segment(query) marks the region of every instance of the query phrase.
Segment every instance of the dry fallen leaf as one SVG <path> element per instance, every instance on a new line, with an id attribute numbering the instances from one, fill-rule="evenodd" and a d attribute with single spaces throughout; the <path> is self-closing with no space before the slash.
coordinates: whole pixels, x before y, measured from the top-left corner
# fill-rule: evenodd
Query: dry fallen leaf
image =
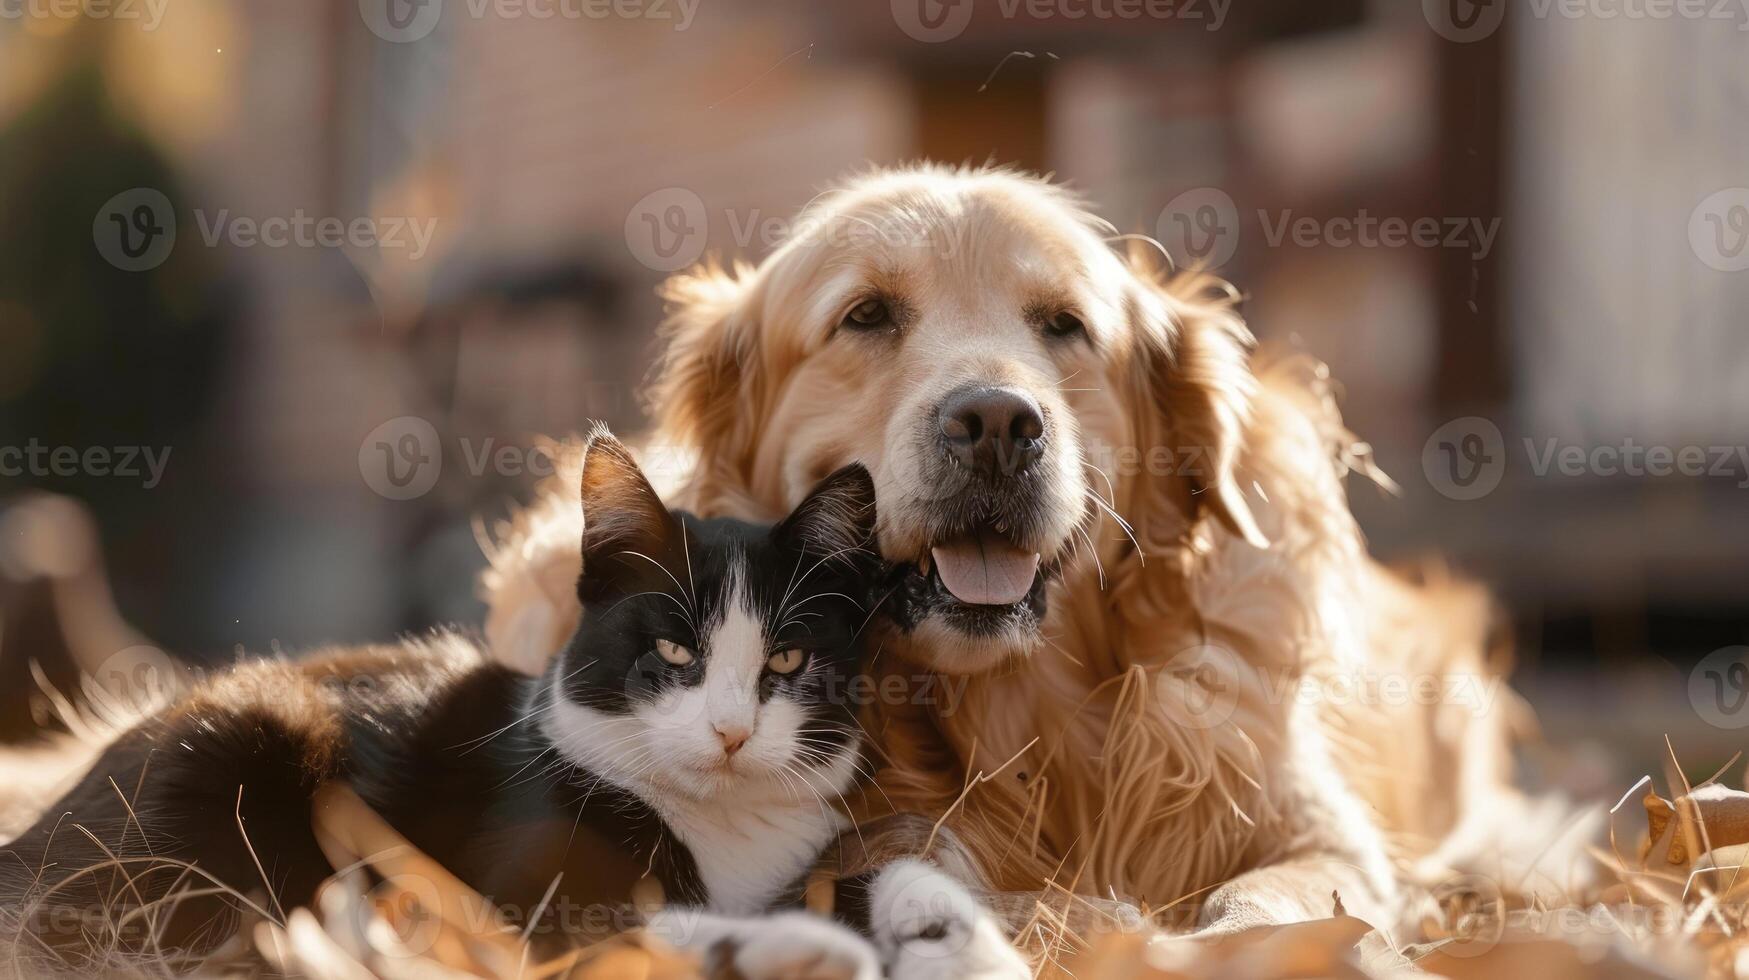
<path id="1" fill-rule="evenodd" d="M 1670 802 L 1650 791 L 1643 800 L 1647 813 L 1649 835 L 1641 849 L 1642 868 L 1688 866 L 1698 854 L 1721 847 L 1749 842 L 1749 793 L 1709 782 Z"/>

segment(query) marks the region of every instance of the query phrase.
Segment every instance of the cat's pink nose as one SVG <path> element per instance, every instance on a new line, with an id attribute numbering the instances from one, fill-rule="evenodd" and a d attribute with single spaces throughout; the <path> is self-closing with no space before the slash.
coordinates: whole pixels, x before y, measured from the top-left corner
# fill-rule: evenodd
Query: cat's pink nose
<path id="1" fill-rule="evenodd" d="M 740 726 L 732 727 L 714 727 L 723 745 L 726 755 L 732 756 L 743 746 L 750 736 L 751 732 L 748 728 Z"/>

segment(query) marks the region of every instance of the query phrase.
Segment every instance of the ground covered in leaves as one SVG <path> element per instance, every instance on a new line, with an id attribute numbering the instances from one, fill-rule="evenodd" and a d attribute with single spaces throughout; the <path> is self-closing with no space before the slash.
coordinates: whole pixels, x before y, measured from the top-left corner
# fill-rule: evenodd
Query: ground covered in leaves
<path id="1" fill-rule="evenodd" d="M 1344 913 L 1336 897 L 1331 918 L 1201 941 L 1130 926 L 1074 936 L 1057 933 L 1049 948 L 1034 950 L 1040 977 L 1172 980 L 1179 978 L 1384 978 L 1433 975 L 1460 978 L 1536 977 L 1540 980 L 1575 978 L 1749 976 L 1748 877 L 1740 872 L 1749 851 L 1749 793 L 1726 785 L 1720 776 L 1691 787 L 1672 766 L 1671 787 L 1661 794 L 1648 776 L 1610 810 L 1608 836 L 1589 848 L 1599 874 L 1584 896 L 1551 897 L 1551 891 L 1472 874 L 1454 878 L 1437 887 L 1422 919 L 1388 932 Z M 331 786 L 315 818 L 325 854 L 336 870 L 314 906 L 280 914 L 249 896 L 237 896 L 245 921 L 235 940 L 195 969 L 206 976 L 242 971 L 343 978 L 517 977 L 523 980 L 692 977 L 712 969 L 632 933 L 585 946 L 533 940 L 526 929 L 499 918 L 488 902 L 409 844 L 345 788 Z M 135 955 L 100 954 L 84 968 L 108 975 L 163 976 L 188 965 Z M 35 976 L 41 966 L 26 938 L 0 950 L 0 975 Z M 1061 909 L 1040 909 L 1041 919 L 1065 920 Z"/>

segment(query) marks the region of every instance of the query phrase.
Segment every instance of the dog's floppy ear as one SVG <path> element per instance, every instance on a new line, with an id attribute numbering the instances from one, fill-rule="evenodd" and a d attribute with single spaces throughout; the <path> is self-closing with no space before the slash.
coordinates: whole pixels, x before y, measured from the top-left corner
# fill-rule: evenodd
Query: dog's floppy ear
<path id="1" fill-rule="evenodd" d="M 1226 294 L 1208 302 L 1194 298 L 1216 283 L 1211 277 L 1192 272 L 1173 284 L 1158 284 L 1149 270 L 1134 268 L 1135 290 L 1128 304 L 1135 337 L 1129 383 L 1140 437 L 1147 446 L 1167 446 L 1179 452 L 1180 471 L 1191 482 L 1189 500 L 1193 514 L 1211 513 L 1230 531 L 1260 549 L 1269 546 L 1235 477 L 1256 384 L 1248 359 L 1254 340 Z"/>
<path id="2" fill-rule="evenodd" d="M 743 265 L 731 272 L 711 261 L 671 277 L 660 290 L 668 312 L 660 332 L 664 347 L 650 388 L 649 405 L 661 441 L 666 449 L 698 453 L 692 484 L 718 494 L 745 493 L 752 466 L 763 381 L 758 370 L 758 335 L 744 306 L 754 272 Z M 700 501 L 688 499 L 685 506 L 708 510 Z"/>
<path id="3" fill-rule="evenodd" d="M 592 432 L 584 449 L 581 485 L 583 519 L 582 570 L 578 586 L 579 598 L 588 603 L 619 586 L 622 590 L 652 576 L 660 578 L 678 544 L 680 528 L 638 466 L 628 449 L 601 426 Z"/>

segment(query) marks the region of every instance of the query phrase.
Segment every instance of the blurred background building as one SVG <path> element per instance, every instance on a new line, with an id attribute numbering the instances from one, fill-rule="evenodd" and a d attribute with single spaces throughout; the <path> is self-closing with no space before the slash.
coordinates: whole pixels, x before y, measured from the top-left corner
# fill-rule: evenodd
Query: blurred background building
<path id="1" fill-rule="evenodd" d="M 598 418 L 635 434 L 663 273 L 704 252 L 756 260 L 780 241 L 786 219 L 836 178 L 864 167 L 920 159 L 1006 163 L 1057 174 L 1123 231 L 1159 236 L 1181 261 L 1211 261 L 1241 287 L 1258 334 L 1303 348 L 1330 363 L 1350 422 L 1401 486 L 1397 497 L 1356 482 L 1353 503 L 1379 554 L 1391 560 L 1438 554 L 1496 586 L 1520 639 L 1523 684 L 1566 754 L 1539 762 L 1563 783 L 1594 790 L 1654 760 L 1665 731 L 1702 763 L 1733 743 L 1690 702 L 1690 670 L 1710 652 L 1749 641 L 1749 468 L 1749 178 L 1749 12 L 1634 18 L 1612 3 L 1128 0 L 621 0 L 0 0 L 0 446 L 151 447 L 169 454 L 160 481 L 42 467 L 0 474 L 0 508 L 32 489 L 70 495 L 93 509 L 122 618 L 167 648 L 195 659 L 372 638 L 446 621 L 478 621 L 476 528 L 528 493 L 541 442 Z M 1557 449 L 1704 448 L 1706 473 L 1662 476 L 1536 465 L 1551 440 Z M 271 246 L 236 231 L 303 218 L 365 224 L 342 244 Z M 17 555 L 0 625 L 14 632 L 39 595 Z M 117 259 L 115 235 L 156 229 L 168 253 Z M 136 187 L 161 193 L 176 226 L 168 240 L 159 213 L 138 225 Z M 1585 738 L 1616 742 L 1617 771 L 1587 760 Z M 424 460 L 429 489 L 389 477 Z M 1472 466 L 1499 485 L 1477 497 Z M 1390 227 L 1432 229 L 1405 242 Z"/>

